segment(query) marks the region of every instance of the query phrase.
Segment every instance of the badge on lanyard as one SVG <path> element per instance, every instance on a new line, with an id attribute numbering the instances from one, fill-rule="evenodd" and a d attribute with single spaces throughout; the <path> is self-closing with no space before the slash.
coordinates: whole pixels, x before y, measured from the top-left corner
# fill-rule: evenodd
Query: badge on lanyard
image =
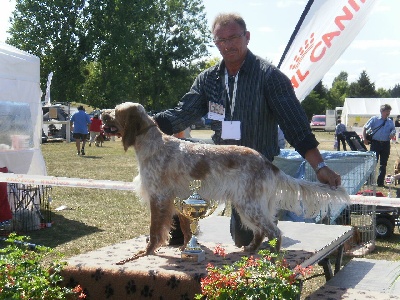
<path id="1" fill-rule="evenodd" d="M 234 84 L 233 88 L 232 99 L 230 98 L 229 79 L 227 69 L 225 69 L 225 86 L 227 94 L 228 99 L 228 103 L 230 106 L 230 120 L 226 121 L 222 121 L 222 127 L 221 138 L 224 139 L 229 139 L 240 140 L 241 138 L 240 121 L 232 121 L 235 107 L 236 96 L 237 90 L 237 85 L 239 72 L 235 75 Z"/>
<path id="2" fill-rule="evenodd" d="M 225 116 L 225 109 L 223 105 L 215 102 L 209 101 L 209 107 L 208 118 L 213 120 L 222 121 L 224 120 Z"/>
<path id="3" fill-rule="evenodd" d="M 240 140 L 241 138 L 240 121 L 223 121 L 222 123 L 222 127 L 221 138 L 227 140 L 227 139 Z"/>

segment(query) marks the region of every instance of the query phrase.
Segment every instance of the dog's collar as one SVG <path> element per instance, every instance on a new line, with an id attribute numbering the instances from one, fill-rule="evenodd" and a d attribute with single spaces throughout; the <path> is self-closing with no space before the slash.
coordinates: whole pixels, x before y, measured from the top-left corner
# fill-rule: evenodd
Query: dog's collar
<path id="1" fill-rule="evenodd" d="M 153 125 L 150 125 L 140 130 L 137 134 L 137 136 L 141 135 L 147 132 L 150 128 L 158 126 L 155 124 L 151 124 Z"/>

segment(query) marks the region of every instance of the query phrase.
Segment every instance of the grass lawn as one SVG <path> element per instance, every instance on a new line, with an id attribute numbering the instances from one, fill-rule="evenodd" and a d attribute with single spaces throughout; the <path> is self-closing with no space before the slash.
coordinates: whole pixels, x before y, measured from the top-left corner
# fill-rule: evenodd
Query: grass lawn
<path id="1" fill-rule="evenodd" d="M 61 187 L 54 186 L 51 191 L 52 199 L 51 205 L 53 226 L 42 230 L 34 231 L 28 233 L 31 238 L 31 242 L 51 247 L 69 257 L 141 235 L 149 233 L 149 212 L 131 192 L 107 190 Z M 108 141 L 104 143 L 102 147 L 86 147 L 86 156 L 76 156 L 75 143 L 47 143 L 42 145 L 42 150 L 46 163 L 48 175 L 57 176 L 126 181 L 131 181 L 136 174 L 136 163 L 133 148 L 124 153 L 121 143 L 118 139 L 114 142 Z M 396 228 L 394 237 L 384 240 L 377 240 L 375 252 L 367 255 L 368 258 L 393 260 L 398 260 L 400 256 L 399 232 Z M 315 266 L 313 275 L 304 283 L 302 298 L 316 289 L 326 281 L 321 267 Z M 334 133 L 317 132 L 316 136 L 320 143 L 320 149 L 333 151 Z M 392 172 L 395 159 L 399 156 L 397 151 L 400 144 L 392 146 L 391 155 L 388 165 L 388 173 Z M 192 136 L 199 138 L 210 138 L 211 131 L 206 130 L 197 130 L 192 132 Z M 67 206 L 67 209 L 59 211 L 54 210 L 63 205 Z M 380 188 L 383 193 L 387 194 L 388 189 Z"/>

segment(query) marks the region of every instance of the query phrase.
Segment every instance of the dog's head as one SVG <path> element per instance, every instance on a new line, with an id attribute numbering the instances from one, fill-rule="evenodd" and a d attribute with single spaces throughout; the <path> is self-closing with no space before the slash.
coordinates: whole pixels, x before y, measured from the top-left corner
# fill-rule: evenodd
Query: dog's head
<path id="1" fill-rule="evenodd" d="M 147 114 L 143 106 L 138 103 L 126 102 L 116 106 L 115 110 L 104 111 L 102 115 L 102 120 L 104 124 L 103 130 L 108 134 L 121 136 L 125 152 L 130 146 L 134 146 L 137 137 L 141 132 L 145 128 L 146 128 L 152 124 L 154 125 L 150 118 Z"/>

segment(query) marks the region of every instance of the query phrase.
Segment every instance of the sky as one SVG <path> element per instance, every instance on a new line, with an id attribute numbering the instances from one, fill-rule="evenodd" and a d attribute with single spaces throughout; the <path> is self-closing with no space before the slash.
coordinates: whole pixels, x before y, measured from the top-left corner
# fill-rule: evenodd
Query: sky
<path id="1" fill-rule="evenodd" d="M 342 70 L 349 74 L 348 79 L 349 83 L 356 81 L 364 69 L 369 75 L 371 82 L 375 83 L 375 87 L 389 89 L 400 83 L 400 19 L 398 15 L 400 11 L 400 0 L 380 0 L 369 17 L 367 22 L 358 35 L 342 55 L 325 75 L 322 82 L 330 89 L 332 81 Z M 218 13 L 227 12 L 235 12 L 240 14 L 244 19 L 251 34 L 249 48 L 254 54 L 270 60 L 277 65 L 284 50 L 306 4 L 307 0 L 203 0 L 210 28 L 214 18 Z M 0 41 L 4 42 L 7 36 L 6 32 L 10 25 L 8 21 L 15 4 L 15 0 L 0 0 L 1 5 L 0 16 Z M 213 57 L 219 57 L 218 50 L 214 47 L 209 49 Z"/>

